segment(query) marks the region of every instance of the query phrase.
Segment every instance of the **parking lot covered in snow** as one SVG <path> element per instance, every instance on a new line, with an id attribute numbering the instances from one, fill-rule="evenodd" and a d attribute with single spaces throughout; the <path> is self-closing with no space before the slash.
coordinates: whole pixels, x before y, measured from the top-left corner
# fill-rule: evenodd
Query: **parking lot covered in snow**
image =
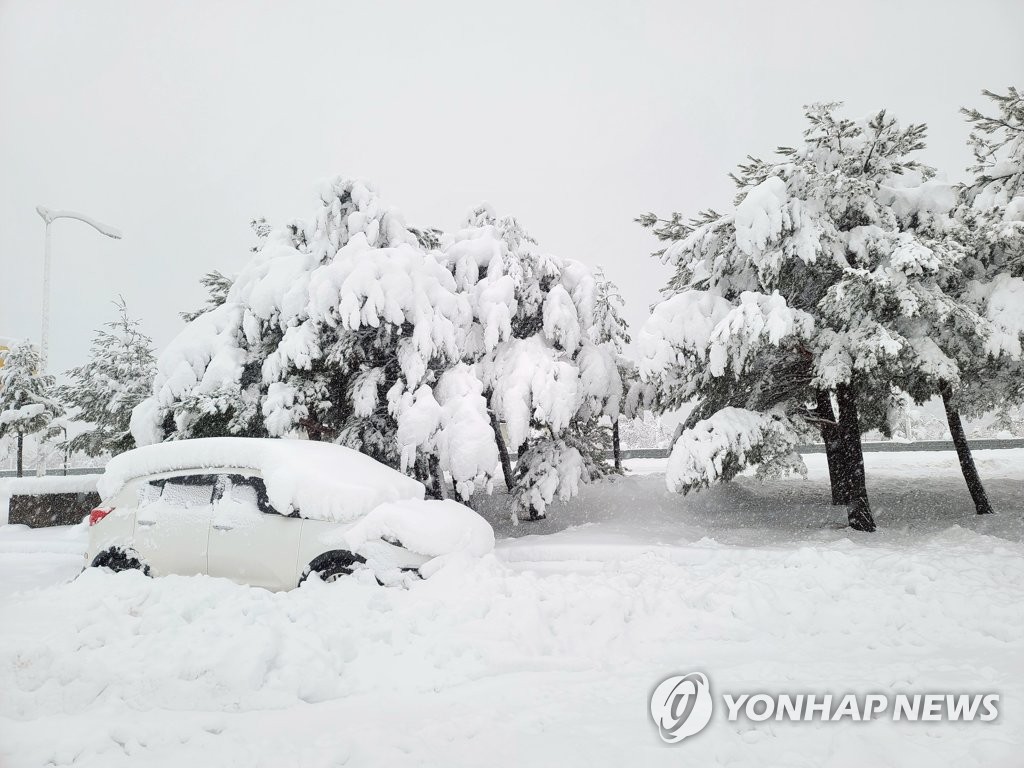
<path id="1" fill-rule="evenodd" d="M 868 475 L 880 532 L 860 535 L 843 528 L 843 510 L 828 506 L 824 456 L 808 456 L 809 478 L 760 484 L 746 478 L 710 492 L 683 497 L 667 493 L 657 463 L 637 461 L 630 476 L 591 486 L 540 524 L 508 524 L 497 496 L 481 504 L 500 537 L 493 557 L 453 562 L 409 589 L 383 589 L 363 577 L 276 594 L 205 577 L 155 579 L 93 570 L 75 579 L 81 564 L 82 528 L 0 528 L 0 753 L 5 768 L 47 765 L 165 765 L 328 766 L 366 763 L 476 765 L 486 751 L 492 765 L 552 765 L 569 758 L 594 765 L 648 764 L 838 766 L 937 764 L 1012 766 L 1020 759 L 1022 719 L 1010 703 L 1024 696 L 1024 555 L 1021 508 L 1024 503 L 1024 450 L 978 451 L 978 463 L 999 516 L 975 517 L 952 453 L 868 454 Z M 727 722 L 720 710 L 704 732 L 673 749 L 661 744 L 648 713 L 648 695 L 664 677 L 692 670 L 704 671 L 716 692 L 793 691 L 876 693 L 995 690 L 1007 704 L 994 723 Z"/>

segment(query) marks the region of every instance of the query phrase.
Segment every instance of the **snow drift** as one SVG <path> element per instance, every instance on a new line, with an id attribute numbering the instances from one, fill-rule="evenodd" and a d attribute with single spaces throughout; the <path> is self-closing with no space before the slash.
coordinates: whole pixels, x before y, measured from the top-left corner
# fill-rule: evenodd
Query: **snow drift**
<path id="1" fill-rule="evenodd" d="M 345 531 L 321 537 L 325 544 L 341 546 L 355 552 L 364 542 L 385 538 L 398 539 L 406 549 L 424 555 L 435 557 L 453 554 L 463 554 L 480 557 L 493 551 L 495 541 L 493 529 L 483 518 L 471 509 L 453 500 L 417 500 L 412 499 L 381 504 Z"/>

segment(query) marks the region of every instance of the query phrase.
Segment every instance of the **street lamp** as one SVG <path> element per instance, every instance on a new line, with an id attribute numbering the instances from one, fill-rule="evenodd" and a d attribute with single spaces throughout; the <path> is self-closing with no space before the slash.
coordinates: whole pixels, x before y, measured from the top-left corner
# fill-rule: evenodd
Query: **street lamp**
<path id="1" fill-rule="evenodd" d="M 48 357 L 49 314 L 50 277 L 51 261 L 51 241 L 50 226 L 53 221 L 60 218 L 67 218 L 76 219 L 89 225 L 101 234 L 114 239 L 121 239 L 123 234 L 117 229 L 103 224 L 83 214 L 66 210 L 54 210 L 41 206 L 36 206 L 36 210 L 45 223 L 45 244 L 43 290 L 42 324 L 40 354 L 40 375 L 46 372 Z"/>

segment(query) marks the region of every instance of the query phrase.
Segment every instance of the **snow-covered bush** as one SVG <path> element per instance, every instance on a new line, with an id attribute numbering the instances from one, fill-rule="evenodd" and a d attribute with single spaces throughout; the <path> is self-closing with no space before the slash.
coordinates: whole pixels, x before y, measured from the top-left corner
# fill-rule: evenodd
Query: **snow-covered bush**
<path id="1" fill-rule="evenodd" d="M 90 426 L 70 440 L 67 447 L 71 452 L 81 452 L 93 457 L 103 454 L 118 454 L 135 446 L 129 427 L 132 410 L 151 393 L 155 366 L 151 339 L 140 331 L 138 320 L 129 317 L 123 298 L 115 302 L 119 319 L 105 324 L 105 328 L 97 331 L 91 344 L 88 363 L 67 372 L 68 381 L 57 390 L 61 399 L 67 406 L 78 410 L 73 417 L 78 421 L 87 422 Z"/>

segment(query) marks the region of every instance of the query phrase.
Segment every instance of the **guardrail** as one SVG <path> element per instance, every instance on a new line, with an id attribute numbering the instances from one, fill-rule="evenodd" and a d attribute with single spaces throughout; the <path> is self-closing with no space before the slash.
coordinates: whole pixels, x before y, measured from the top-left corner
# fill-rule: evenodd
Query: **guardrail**
<path id="1" fill-rule="evenodd" d="M 68 476 L 75 475 L 95 474 L 103 472 L 104 466 L 98 466 L 96 467 L 83 467 L 69 468 L 66 473 Z M 50 477 L 54 477 L 65 476 L 64 469 L 51 469 L 43 476 Z M 17 476 L 16 470 L 0 470 L 0 478 L 12 478 Z M 24 471 L 24 477 L 36 477 L 35 469 Z"/>
<path id="2" fill-rule="evenodd" d="M 916 442 L 866 442 L 862 444 L 864 452 L 948 451 L 955 451 L 952 441 L 918 441 Z M 972 450 L 982 450 L 1024 448 L 1024 437 L 1010 439 L 975 439 L 968 441 Z M 670 453 L 668 448 L 622 449 L 621 454 L 623 460 L 648 458 L 653 459 L 667 458 Z M 102 467 L 79 467 L 66 470 L 68 475 L 92 474 L 104 471 Z M 824 452 L 824 445 L 819 443 L 802 445 L 797 447 L 799 453 L 811 454 Z M 13 470 L 0 470 L 0 478 L 14 477 L 17 473 Z M 64 474 L 63 470 L 48 471 L 47 476 L 60 476 Z M 612 451 L 605 451 L 605 459 L 613 459 Z M 25 476 L 34 476 L 34 472 L 26 472 Z"/>
<path id="3" fill-rule="evenodd" d="M 866 442 L 862 444 L 863 452 L 950 451 L 954 451 L 955 447 L 952 441 L 919 441 L 915 442 Z M 972 451 L 980 450 L 1024 448 L 1024 438 L 1014 438 L 1012 439 L 976 439 L 968 441 Z M 621 454 L 622 460 L 647 458 L 652 459 L 667 458 L 670 453 L 669 448 L 653 448 L 651 449 L 622 449 Z M 805 454 L 824 453 L 824 444 L 815 443 L 797 446 L 797 452 Z M 609 459 L 613 458 L 612 451 L 606 451 L 605 456 Z"/>

